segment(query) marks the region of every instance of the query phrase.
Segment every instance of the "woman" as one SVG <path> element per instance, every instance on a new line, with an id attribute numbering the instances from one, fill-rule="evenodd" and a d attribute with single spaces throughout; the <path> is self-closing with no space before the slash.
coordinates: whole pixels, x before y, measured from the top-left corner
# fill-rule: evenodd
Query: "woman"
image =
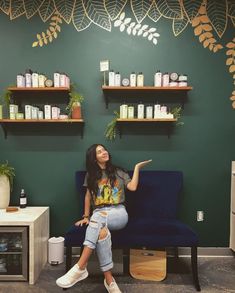
<path id="1" fill-rule="evenodd" d="M 84 280 L 88 275 L 87 268 L 87 263 L 94 249 L 96 250 L 99 261 L 100 267 L 104 274 L 104 284 L 108 292 L 116 293 L 121 292 L 116 283 L 112 275 L 111 269 L 113 268 L 111 245 L 111 230 L 118 230 L 124 228 L 128 221 L 128 215 L 124 206 L 125 198 L 124 188 L 126 188 L 131 191 L 135 191 L 137 187 L 139 179 L 139 170 L 151 161 L 151 160 L 141 162 L 135 165 L 134 172 L 131 180 L 129 176 L 123 169 L 112 164 L 110 155 L 106 148 L 100 144 L 94 144 L 87 150 L 86 159 L 86 164 L 87 172 L 84 184 L 87 188 L 85 196 L 84 214 L 82 219 L 75 223 L 76 226 L 88 225 L 84 242 L 84 248 L 81 256 L 78 262 L 63 276 L 56 280 L 57 285 L 63 288 L 67 288 L 71 287 L 79 281 Z M 90 218 L 91 203 L 93 208 L 93 213 Z"/>

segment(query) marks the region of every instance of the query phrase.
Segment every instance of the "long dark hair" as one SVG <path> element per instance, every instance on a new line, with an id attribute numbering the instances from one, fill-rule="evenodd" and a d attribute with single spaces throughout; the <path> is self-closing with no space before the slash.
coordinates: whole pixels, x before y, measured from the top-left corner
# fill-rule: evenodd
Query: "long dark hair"
<path id="1" fill-rule="evenodd" d="M 116 179 L 117 171 L 117 169 L 123 169 L 112 164 L 112 159 L 110 154 L 105 146 L 101 144 L 92 144 L 88 149 L 86 153 L 86 167 L 88 175 L 87 181 L 87 185 L 89 190 L 93 196 L 96 196 L 98 192 L 98 182 L 102 177 L 102 170 L 100 167 L 97 162 L 96 155 L 96 149 L 98 146 L 102 146 L 109 154 L 109 160 L 106 162 L 106 166 L 105 171 L 108 178 L 111 186 L 114 187 L 114 183 Z"/>

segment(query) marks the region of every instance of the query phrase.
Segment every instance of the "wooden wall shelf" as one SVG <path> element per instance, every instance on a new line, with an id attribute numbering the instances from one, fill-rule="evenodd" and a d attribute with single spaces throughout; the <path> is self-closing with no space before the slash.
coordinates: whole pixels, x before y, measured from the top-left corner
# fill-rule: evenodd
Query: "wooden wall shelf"
<path id="1" fill-rule="evenodd" d="M 77 124 L 81 125 L 81 136 L 83 139 L 84 124 L 84 120 L 82 119 L 58 119 L 54 120 L 50 119 L 39 120 L 29 119 L 28 120 L 24 119 L 14 119 L 16 120 L 10 119 L 0 119 L 0 123 L 2 127 L 4 134 L 5 139 L 7 138 L 8 128 L 9 125 L 18 124 L 58 124 L 69 125 L 79 123 Z"/>
<path id="2" fill-rule="evenodd" d="M 152 86 L 134 87 L 126 86 L 128 87 L 122 86 L 102 86 L 102 90 L 104 91 L 108 91 L 108 90 L 112 91 L 116 90 L 114 91 L 189 91 L 193 89 L 191 86 L 183 87 L 156 87 Z"/>
<path id="3" fill-rule="evenodd" d="M 128 97 L 128 93 L 133 96 L 133 94 L 139 93 L 143 93 L 144 92 L 152 95 L 154 93 L 160 93 L 166 95 L 164 94 L 171 93 L 181 93 L 185 96 L 187 92 L 193 89 L 194 88 L 190 86 L 184 87 L 159 87 L 149 86 L 137 87 L 133 87 L 127 86 L 129 87 L 119 86 L 102 86 L 102 88 L 104 95 L 106 106 L 108 109 L 109 99 L 110 98 L 115 95 L 116 97 L 115 93 L 125 93 L 126 95 L 126 102 Z M 184 106 L 184 101 L 182 101 L 182 109 Z M 144 97 L 141 97 L 143 102 Z M 120 96 L 120 98 L 122 98 L 123 99 L 124 98 Z M 182 100 L 184 100 L 182 96 Z"/>
<path id="4" fill-rule="evenodd" d="M 120 139 L 122 136 L 122 125 L 125 124 L 132 124 L 132 125 L 136 123 L 137 124 L 144 124 L 146 125 L 147 123 L 151 124 L 156 123 L 160 124 L 163 123 L 163 125 L 167 127 L 167 131 L 168 139 L 170 136 L 171 127 L 175 121 L 176 123 L 178 119 L 157 118 L 159 119 L 140 119 L 136 118 L 130 119 L 124 119 L 118 118 L 117 121 L 117 125 L 119 132 Z"/>
<path id="5" fill-rule="evenodd" d="M 51 92 L 49 91 L 54 91 L 58 92 L 59 91 L 64 92 L 62 91 L 69 92 L 70 90 L 70 88 L 64 87 L 8 87 L 8 90 L 14 92 L 31 91 L 36 91 L 40 92 L 41 91 L 46 91 L 44 92 L 48 91 Z"/>

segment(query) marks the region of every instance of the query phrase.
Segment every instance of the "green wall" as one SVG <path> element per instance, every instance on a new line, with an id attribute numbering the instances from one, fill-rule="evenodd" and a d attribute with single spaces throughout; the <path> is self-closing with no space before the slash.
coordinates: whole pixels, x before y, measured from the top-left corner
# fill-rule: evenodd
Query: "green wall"
<path id="1" fill-rule="evenodd" d="M 51 76 L 57 70 L 67 72 L 73 81 L 77 83 L 80 91 L 84 96 L 83 112 L 85 121 L 84 138 L 65 129 L 58 131 L 58 127 L 48 127 L 48 131 L 37 127 L 25 130 L 22 126 L 8 134 L 8 138 L 4 139 L 3 131 L 0 127 L 0 162 L 7 160 L 17 171 L 10 205 L 18 205 L 21 187 L 26 189 L 29 205 L 44 205 L 50 207 L 51 236 L 61 235 L 80 216 L 80 205 L 75 188 L 74 174 L 76 170 L 85 170 L 85 151 L 93 143 L 104 143 L 112 153 L 114 162 L 128 169 L 132 169 L 135 163 L 141 160 L 152 158 L 153 162 L 148 168 L 152 170 L 182 170 L 184 174 L 184 189 L 181 201 L 180 218 L 190 225 L 199 233 L 201 246 L 228 246 L 229 237 L 230 187 L 231 161 L 235 159 L 235 114 L 229 99 L 233 86 L 232 76 L 227 71 L 225 49 L 215 54 L 204 48 L 194 35 L 191 25 L 177 38 L 173 36 L 170 20 L 162 19 L 156 24 L 146 18 L 143 22 L 157 27 L 160 37 L 156 46 L 142 37 L 129 36 L 126 32 L 121 33 L 116 27 L 110 33 L 94 25 L 79 33 L 70 25 L 64 24 L 58 38 L 47 46 L 32 48 L 31 44 L 35 39 L 36 34 L 46 30 L 47 26 L 37 17 L 28 20 L 23 16 L 11 22 L 6 14 L 0 13 L 0 92 L 10 84 L 14 83 L 17 73 L 22 72 L 28 67 Z M 184 126 L 175 128 L 169 140 L 164 131 L 128 128 L 121 139 L 117 138 L 114 143 L 106 142 L 103 134 L 107 123 L 112 119 L 114 110 L 118 109 L 119 103 L 116 99 L 110 103 L 109 110 L 105 108 L 104 98 L 101 90 L 102 76 L 99 70 L 99 60 L 110 59 L 112 68 L 126 76 L 132 71 L 143 71 L 145 75 L 145 83 L 152 86 L 155 69 L 189 74 L 189 83 L 194 88 L 188 95 L 183 114 Z M 196 222 L 196 210 L 205 211 L 205 222 Z M 232 39 L 234 30 L 229 28 L 223 38 L 225 43 Z M 154 98 L 158 99 L 157 93 Z"/>

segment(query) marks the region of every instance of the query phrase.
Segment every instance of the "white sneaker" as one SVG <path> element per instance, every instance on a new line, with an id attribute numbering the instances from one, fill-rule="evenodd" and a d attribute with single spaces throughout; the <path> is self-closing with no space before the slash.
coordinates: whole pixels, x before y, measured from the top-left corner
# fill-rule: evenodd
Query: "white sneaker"
<path id="1" fill-rule="evenodd" d="M 76 284 L 77 282 L 82 280 L 88 277 L 88 272 L 86 268 L 83 270 L 82 271 L 76 263 L 66 274 L 56 280 L 56 284 L 60 287 L 65 288 L 69 288 Z"/>
<path id="2" fill-rule="evenodd" d="M 113 277 L 113 282 L 112 282 L 108 285 L 105 279 L 104 280 L 104 285 L 108 292 L 111 293 L 122 293 L 119 288 L 115 280 L 114 279 Z"/>

